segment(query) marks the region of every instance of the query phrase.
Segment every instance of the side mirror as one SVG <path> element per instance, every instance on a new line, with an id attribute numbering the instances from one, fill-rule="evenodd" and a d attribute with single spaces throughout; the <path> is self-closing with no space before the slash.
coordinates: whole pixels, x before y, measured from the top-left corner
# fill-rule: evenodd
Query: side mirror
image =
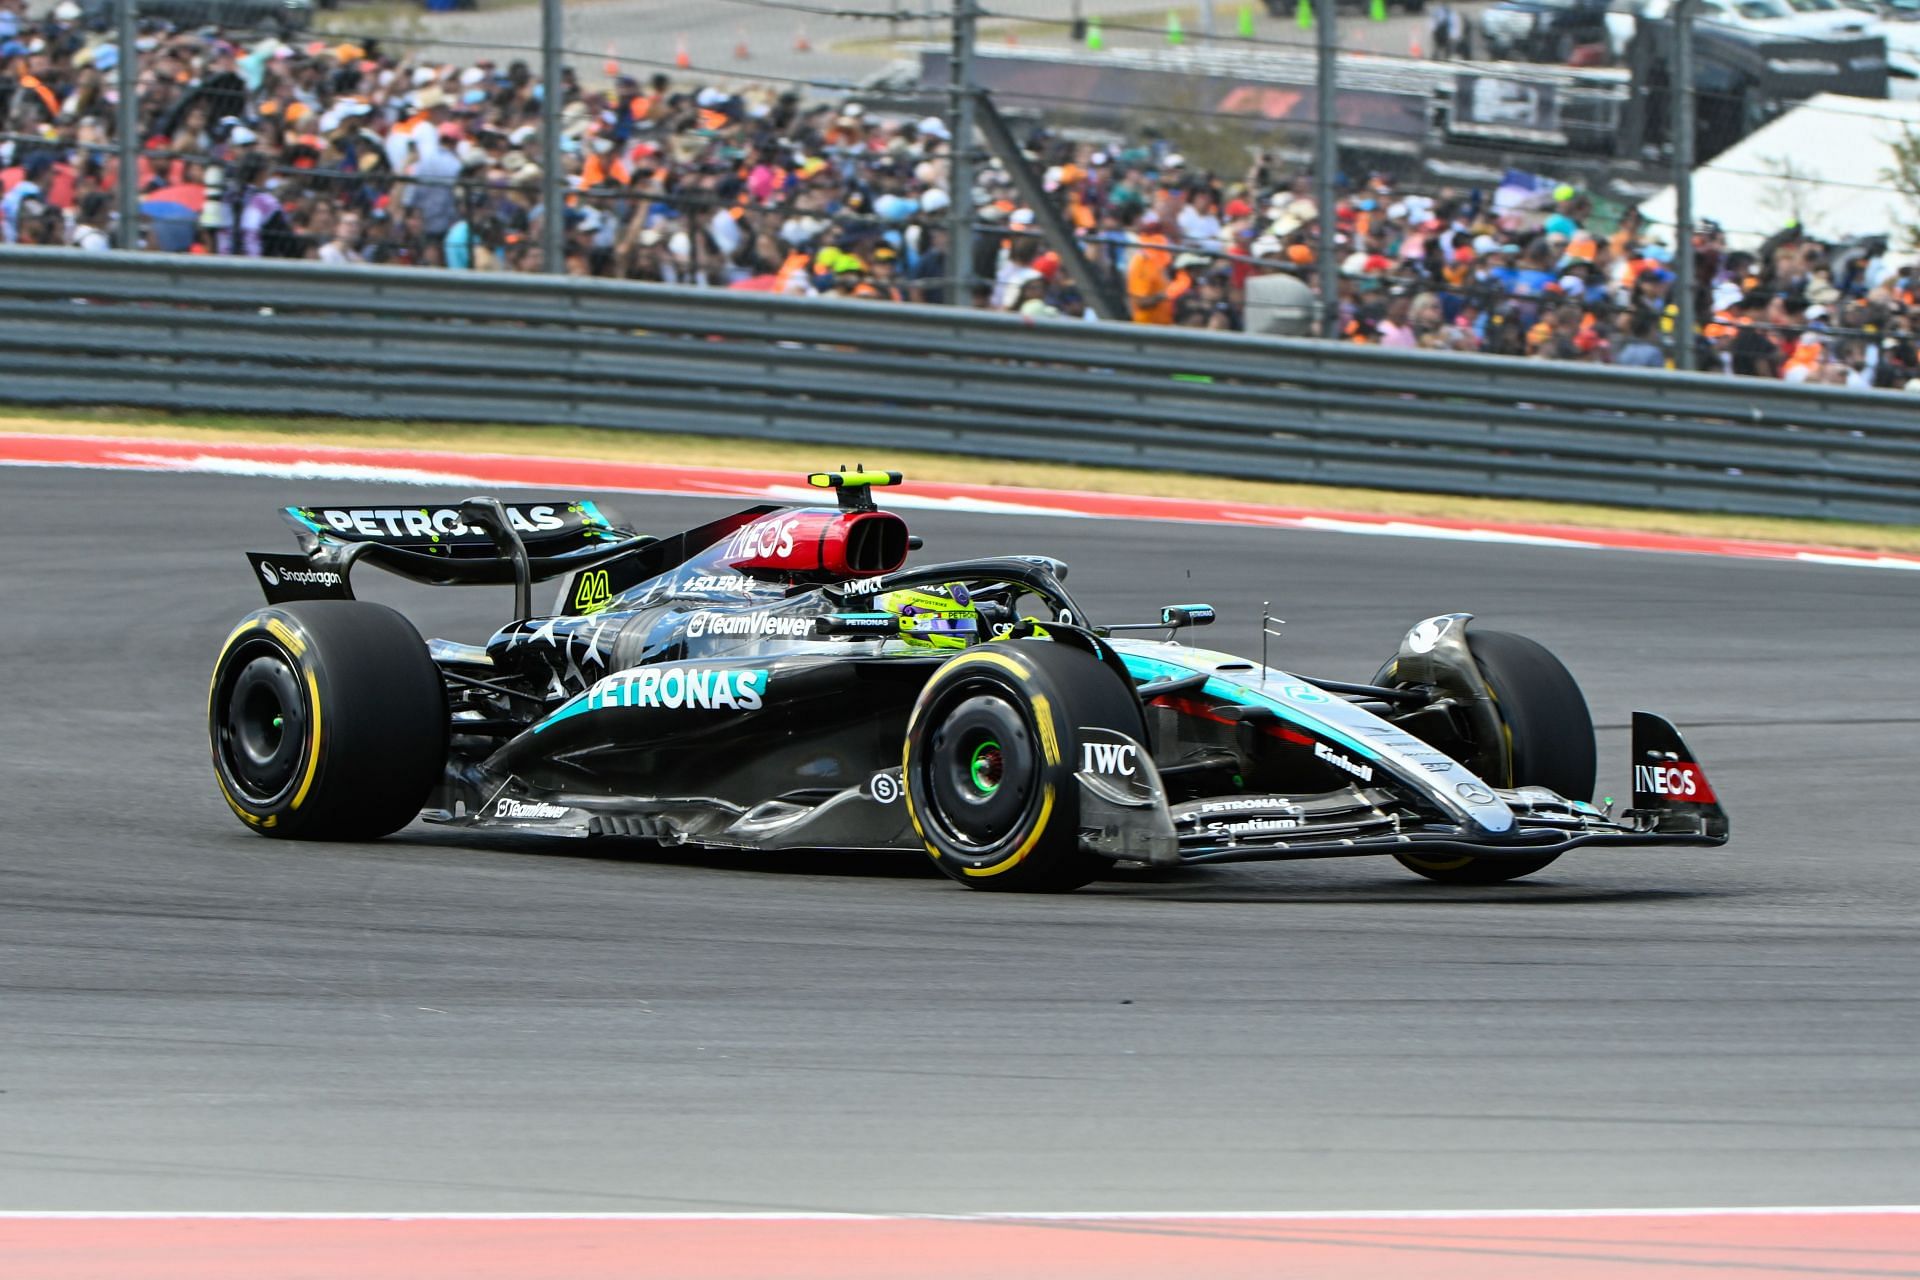
<path id="1" fill-rule="evenodd" d="M 1216 610 L 1210 604 L 1200 603 L 1164 606 L 1161 612 L 1162 625 L 1171 628 L 1211 625 L 1216 619 Z"/>

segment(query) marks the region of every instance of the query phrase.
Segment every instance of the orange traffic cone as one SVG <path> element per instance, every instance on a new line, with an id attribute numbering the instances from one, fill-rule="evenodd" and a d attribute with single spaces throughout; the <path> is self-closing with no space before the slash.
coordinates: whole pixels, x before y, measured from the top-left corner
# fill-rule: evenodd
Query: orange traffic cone
<path id="1" fill-rule="evenodd" d="M 604 73 L 610 78 L 616 78 L 619 74 L 619 64 L 616 56 L 614 42 L 608 41 L 606 48 L 607 57 L 603 65 Z"/>
<path id="2" fill-rule="evenodd" d="M 1414 59 L 1424 59 L 1424 52 L 1418 33 L 1409 35 L 1409 56 Z"/>
<path id="3" fill-rule="evenodd" d="M 744 28 L 736 27 L 736 43 L 734 47 L 734 59 L 742 61 L 749 60 L 751 55 L 746 34 Z"/>
<path id="4" fill-rule="evenodd" d="M 675 64 L 677 68 L 684 70 L 691 68 L 691 61 L 685 36 L 676 36 L 675 49 Z"/>
<path id="5" fill-rule="evenodd" d="M 793 45 L 794 53 L 806 53 L 811 51 L 811 44 L 806 32 L 805 25 L 796 23 L 796 33 Z"/>

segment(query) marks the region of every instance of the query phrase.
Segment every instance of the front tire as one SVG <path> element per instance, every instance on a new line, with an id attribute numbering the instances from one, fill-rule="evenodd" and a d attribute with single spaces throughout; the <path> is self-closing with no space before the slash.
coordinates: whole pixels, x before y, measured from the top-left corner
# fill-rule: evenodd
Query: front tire
<path id="1" fill-rule="evenodd" d="M 902 764 L 909 815 L 929 854 L 942 871 L 969 889 L 1059 893 L 1094 881 L 1112 863 L 1079 847 L 1079 784 L 1074 776 L 1081 751 L 1081 729 L 1120 732 L 1146 749 L 1146 730 L 1138 699 L 1113 671 L 1088 653 L 1065 642 L 1024 638 L 974 647 L 939 668 L 923 689 L 909 723 Z"/>
<path id="2" fill-rule="evenodd" d="M 217 783 L 234 814 L 258 835 L 281 838 L 358 840 L 378 838 L 406 826 L 417 814 L 445 770 L 449 723 L 443 684 L 419 634 L 403 616 L 386 606 L 362 601 L 325 600 L 268 607 L 251 613 L 229 637 L 217 661 L 209 691 L 209 735 Z"/>
<path id="3" fill-rule="evenodd" d="M 1592 800 L 1597 760 L 1591 715 L 1575 678 L 1551 652 L 1533 640 L 1511 633 L 1477 629 L 1468 631 L 1468 645 L 1494 699 L 1508 742 L 1479 751 L 1482 776 L 1499 787 L 1543 786 L 1569 799 Z M 1404 866 L 1431 880 L 1452 884 L 1481 885 L 1500 883 L 1533 874 L 1557 860 L 1558 853 L 1527 857 L 1466 855 L 1443 858 L 1394 855 Z"/>

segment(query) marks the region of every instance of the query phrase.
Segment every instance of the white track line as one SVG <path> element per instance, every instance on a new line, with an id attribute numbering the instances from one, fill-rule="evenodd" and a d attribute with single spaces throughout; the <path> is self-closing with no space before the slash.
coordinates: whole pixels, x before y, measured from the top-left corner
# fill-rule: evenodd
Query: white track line
<path id="1" fill-rule="evenodd" d="M 1824 1216 L 1920 1216 L 1920 1205 L 1764 1206 L 1682 1208 L 1492 1209 L 1309 1211 L 1104 1211 L 998 1211 L 975 1213 L 716 1212 L 368 1212 L 174 1211 L 0 1210 L 0 1220 L 390 1221 L 477 1221 L 685 1222 L 730 1221 L 808 1222 L 979 1221 L 991 1222 L 1228 1220 L 1253 1222 L 1586 1219 Z"/>

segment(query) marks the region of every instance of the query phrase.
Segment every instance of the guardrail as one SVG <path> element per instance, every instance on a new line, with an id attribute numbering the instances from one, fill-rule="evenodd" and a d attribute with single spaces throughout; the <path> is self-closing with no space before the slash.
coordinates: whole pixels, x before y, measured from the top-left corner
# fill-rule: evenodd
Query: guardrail
<path id="1" fill-rule="evenodd" d="M 1286 481 L 1747 513 L 1920 523 L 1920 401 L 1898 394 L 1445 353 L 1397 352 L 1333 343 L 1016 317 L 950 309 L 543 277 L 17 248 L 1 250 L 0 401 L 41 405 L 121 405 L 232 412 L 578 425 L 1090 463 Z"/>

